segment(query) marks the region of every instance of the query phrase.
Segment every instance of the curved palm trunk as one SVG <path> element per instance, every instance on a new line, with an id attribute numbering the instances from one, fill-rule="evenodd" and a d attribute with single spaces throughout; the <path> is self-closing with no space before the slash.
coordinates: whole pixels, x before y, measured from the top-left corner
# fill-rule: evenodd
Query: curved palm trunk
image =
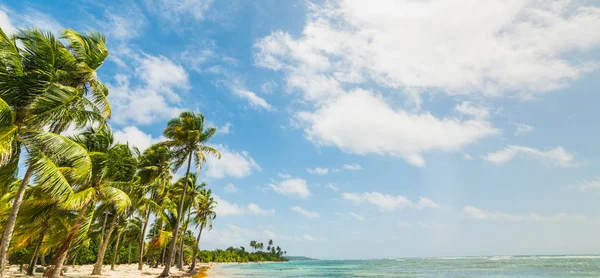
<path id="1" fill-rule="evenodd" d="M 40 234 L 40 238 L 37 244 L 33 255 L 27 270 L 27 275 L 29 276 L 33 276 L 36 264 L 39 254 L 41 245 L 42 245 L 46 230 L 48 225 L 47 222 L 49 220 L 45 220 L 43 224 L 42 229 Z"/>
<path id="2" fill-rule="evenodd" d="M 75 255 L 74 256 L 73 255 L 72 266 L 76 266 L 75 265 L 77 261 L 77 258 L 80 250 L 82 249 L 80 248 L 79 247 L 76 251 Z"/>
<path id="3" fill-rule="evenodd" d="M 68 252 L 75 238 L 77 233 L 85 220 L 86 213 L 91 202 L 90 199 L 83 207 L 80 211 L 77 217 L 76 221 L 66 239 L 57 251 L 53 258 L 54 266 L 53 268 L 48 269 L 49 275 L 47 275 L 51 278 L 56 278 L 60 277 L 64 263 L 65 259 L 67 258 Z"/>
<path id="4" fill-rule="evenodd" d="M 144 250 L 145 240 L 144 238 L 148 224 L 149 217 L 150 213 L 150 209 L 148 208 L 147 207 L 144 221 L 143 228 L 140 235 L 140 253 L 138 265 L 138 270 L 142 271 L 143 266 L 143 262 Z"/>
<path id="5" fill-rule="evenodd" d="M 183 269 L 184 261 L 183 254 L 184 256 L 184 235 L 187 230 L 188 225 L 190 217 L 191 211 L 191 206 L 188 210 L 187 219 L 185 223 L 185 227 L 182 233 L 180 241 L 179 252 L 178 268 L 182 270 Z"/>
<path id="6" fill-rule="evenodd" d="M 21 205 L 23 201 L 25 191 L 30 180 L 34 172 L 32 167 L 28 167 L 28 168 L 16 194 L 6 225 L 4 229 L 0 243 L 0 278 L 4 278 L 7 267 L 8 251 L 10 243 L 14 230 L 17 216 Z"/>
<path id="7" fill-rule="evenodd" d="M 115 269 L 115 265 L 118 257 L 118 253 L 120 240 L 122 233 L 122 229 L 119 229 L 117 235 L 117 237 L 113 252 L 113 255 L 111 265 L 111 270 L 113 270 Z"/>
<path id="8" fill-rule="evenodd" d="M 184 183 L 184 187 L 182 193 L 181 199 L 179 204 L 178 213 L 173 233 L 173 238 L 169 250 L 169 254 L 165 263 L 165 267 L 163 271 L 159 277 L 168 277 L 169 275 L 171 263 L 174 256 L 177 243 L 177 238 L 179 230 L 180 223 L 182 216 L 183 212 L 183 208 L 187 186 L 189 175 L 191 164 L 192 152 L 190 152 L 188 160 L 188 164 L 185 177 Z"/>
<path id="9" fill-rule="evenodd" d="M 118 220 L 118 215 L 115 214 L 112 219 L 110 225 L 109 229 L 104 240 L 103 244 L 98 251 L 97 256 L 97 260 L 95 264 L 94 265 L 93 270 L 91 275 L 101 275 L 101 274 L 103 263 L 104 256 L 109 244 L 111 235 L 114 230 L 116 223 L 117 218 Z"/>
<path id="10" fill-rule="evenodd" d="M 106 208 L 103 213 L 104 217 L 103 225 L 101 231 L 101 237 L 98 246 L 102 246 L 104 241 L 106 228 L 106 225 L 108 217 L 108 211 Z"/>
<path id="11" fill-rule="evenodd" d="M 191 270 L 194 270 L 195 268 L 197 256 L 197 252 L 200 248 L 200 240 L 202 231 L 204 227 L 201 224 L 200 229 L 196 240 L 197 246 L 196 245 L 193 251 L 193 257 L 192 261 Z"/>

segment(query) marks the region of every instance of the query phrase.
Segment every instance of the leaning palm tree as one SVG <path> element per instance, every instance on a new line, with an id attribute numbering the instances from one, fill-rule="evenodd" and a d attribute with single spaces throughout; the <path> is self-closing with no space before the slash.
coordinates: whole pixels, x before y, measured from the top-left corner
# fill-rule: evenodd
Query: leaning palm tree
<path id="1" fill-rule="evenodd" d="M 105 121 L 110 115 L 110 108 L 106 97 L 108 90 L 95 78 L 95 71 L 108 55 L 102 36 L 90 36 L 98 43 L 81 45 L 68 37 L 80 36 L 71 30 L 65 31 L 65 36 L 72 44 L 67 48 L 50 33 L 43 33 L 36 30 L 23 30 L 13 38 L 9 38 L 0 28 L 0 97 L 5 105 L 12 109 L 11 116 L 7 118 L 6 107 L 2 107 L 4 111 L 0 130 L 0 184 L 13 180 L 16 174 L 21 148 L 26 148 L 29 154 L 26 172 L 13 200 L 12 210 L 3 233 L 0 245 L 0 277 L 4 277 L 6 258 L 16 219 L 26 186 L 32 177 L 43 181 L 51 176 L 63 182 L 55 184 L 60 187 L 55 193 L 66 194 L 66 177 L 60 177 L 59 171 L 50 164 L 66 154 L 60 152 L 50 155 L 52 149 L 69 151 L 68 145 L 73 143 L 55 137 L 69 125 L 83 126 L 93 121 Z M 83 61 L 72 53 L 82 53 L 81 48 L 96 58 Z M 53 147 L 31 145 L 35 139 Z M 82 153 L 78 151 L 66 156 L 71 159 Z M 42 165 L 49 169 L 44 175 L 39 169 Z M 90 172 L 82 168 L 79 174 Z M 37 148 L 37 152 L 29 152 L 33 148 Z M 86 154 L 88 162 L 83 164 L 89 165 L 89 158 Z M 78 179 L 86 179 L 84 174 Z M 21 45 L 17 47 L 17 39 Z M 38 181 L 37 186 L 42 186 Z"/>
<path id="2" fill-rule="evenodd" d="M 183 215 L 183 209 L 192 160 L 194 158 L 198 173 L 202 163 L 206 161 L 205 154 L 213 155 L 220 159 L 221 154 L 214 148 L 205 145 L 216 132 L 216 128 L 212 127 L 205 128 L 205 123 L 204 116 L 200 113 L 196 114 L 192 112 L 182 112 L 180 116 L 169 121 L 167 127 L 163 133 L 168 140 L 164 143 L 171 148 L 174 160 L 174 168 L 179 169 L 187 160 L 187 168 L 184 180 L 183 188 L 178 208 L 176 220 L 173 232 L 173 237 L 163 272 L 161 273 L 160 277 L 168 277 L 171 265 L 175 252 L 180 223 Z"/>
<path id="3" fill-rule="evenodd" d="M 160 204 L 163 202 L 165 194 L 168 189 L 172 176 L 170 172 L 171 166 L 171 158 L 169 149 L 164 144 L 155 144 L 147 149 L 140 158 L 139 170 L 138 174 L 140 178 L 140 183 L 146 187 L 150 193 L 150 200 Z M 153 203 L 148 202 L 138 209 L 143 218 L 143 223 L 139 238 L 140 253 L 139 255 L 138 270 L 142 270 L 145 247 L 145 242 L 144 238 L 147 229 L 150 216 L 151 213 L 158 213 L 160 210 L 160 206 L 153 206 Z"/>
<path id="4" fill-rule="evenodd" d="M 81 183 L 74 183 L 75 190 L 81 196 L 75 201 L 71 201 L 71 209 L 78 210 L 78 216 L 73 226 L 66 236 L 62 244 L 53 257 L 54 268 L 50 270 L 52 278 L 58 277 L 70 249 L 74 243 L 83 241 L 91 224 L 94 212 L 93 208 L 99 203 L 104 204 L 117 214 L 121 214 L 131 203 L 129 197 L 122 189 L 124 184 L 129 184 L 132 180 L 137 168 L 137 163 L 128 145 L 114 144 L 114 139 L 108 127 L 104 126 L 101 130 L 90 128 L 72 138 L 89 152 L 92 160 L 91 178 Z M 107 234 L 105 241 L 110 240 Z"/>
<path id="5" fill-rule="evenodd" d="M 212 230 L 213 224 L 213 220 L 217 217 L 216 210 L 215 212 L 217 203 L 211 195 L 211 190 L 203 189 L 202 190 L 199 195 L 199 199 L 196 205 L 193 219 L 196 224 L 200 226 L 198 234 L 196 239 L 196 243 L 193 249 L 193 256 L 192 261 L 191 270 L 195 270 L 197 252 L 199 249 L 200 240 L 202 232 L 204 228 L 208 227 L 209 230 Z"/>

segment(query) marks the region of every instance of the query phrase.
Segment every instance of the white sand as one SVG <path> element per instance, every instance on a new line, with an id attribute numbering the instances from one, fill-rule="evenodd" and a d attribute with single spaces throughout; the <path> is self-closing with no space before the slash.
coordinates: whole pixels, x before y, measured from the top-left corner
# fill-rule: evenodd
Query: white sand
<path id="1" fill-rule="evenodd" d="M 110 270 L 110 265 L 106 265 L 103 267 L 101 276 L 94 276 L 90 275 L 94 265 L 89 265 L 73 266 L 69 265 L 67 266 L 68 270 L 63 277 L 67 278 L 74 277 L 104 277 L 119 278 L 123 277 L 142 278 L 157 277 L 162 273 L 163 267 L 156 268 L 152 268 L 145 265 L 142 271 L 138 271 L 137 264 L 126 265 L 124 264 L 115 266 L 115 271 Z M 8 270 L 9 277 L 32 277 L 25 275 L 25 272 L 21 273 L 18 270 L 18 266 L 14 265 Z M 188 274 L 184 271 L 180 271 L 175 267 L 171 267 L 171 277 L 182 277 Z M 216 265 L 212 263 L 197 263 L 197 269 L 204 267 L 213 267 Z M 221 276 L 217 273 L 212 274 L 210 269 L 208 273 L 210 277 L 219 277 Z M 42 277 L 42 273 L 35 273 L 35 277 Z"/>

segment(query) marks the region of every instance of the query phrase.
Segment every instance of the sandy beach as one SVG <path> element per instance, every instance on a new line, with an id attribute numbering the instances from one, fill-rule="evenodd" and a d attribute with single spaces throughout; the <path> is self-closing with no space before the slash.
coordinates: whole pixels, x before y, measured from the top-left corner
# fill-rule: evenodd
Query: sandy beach
<path id="1" fill-rule="evenodd" d="M 163 269 L 162 267 L 154 268 L 144 266 L 143 271 L 138 271 L 137 264 L 132 264 L 128 265 L 120 265 L 116 266 L 115 270 L 110 270 L 110 265 L 104 265 L 101 276 L 93 275 L 95 276 L 90 275 L 94 265 L 67 266 L 67 270 L 65 273 L 65 278 L 78 277 L 104 277 L 117 278 L 126 277 L 141 278 L 158 277 Z M 174 267 L 171 268 L 171 277 L 192 277 L 196 278 L 205 277 L 222 277 L 219 273 L 218 268 L 218 264 L 214 263 L 199 263 L 197 266 L 198 271 L 194 276 L 186 271 L 181 271 Z M 16 265 L 12 265 L 8 271 L 9 277 L 32 277 L 25 275 L 25 272 L 19 272 L 19 267 Z M 35 277 L 42 277 L 42 273 L 35 273 Z"/>

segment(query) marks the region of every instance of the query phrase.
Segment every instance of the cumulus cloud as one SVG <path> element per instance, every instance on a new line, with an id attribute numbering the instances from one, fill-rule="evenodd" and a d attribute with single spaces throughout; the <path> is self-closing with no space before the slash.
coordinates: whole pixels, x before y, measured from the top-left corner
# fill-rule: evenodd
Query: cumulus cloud
<path id="1" fill-rule="evenodd" d="M 253 203 L 248 204 L 246 207 L 241 206 L 236 203 L 233 203 L 223 199 L 216 195 L 214 195 L 214 198 L 217 203 L 216 209 L 215 210 L 218 216 L 232 216 L 249 214 L 260 215 L 273 215 L 276 211 L 273 209 L 261 209 L 257 204 Z"/>
<path id="2" fill-rule="evenodd" d="M 255 65 L 284 73 L 284 83 L 291 92 L 299 92 L 305 106 L 296 115 L 296 119 L 308 139 L 319 146 L 333 146 L 348 152 L 362 155 L 371 154 L 398 156 L 417 166 L 426 165 L 422 153 L 430 151 L 456 151 L 467 145 L 501 132 L 486 119 L 490 116 L 487 108 L 478 106 L 468 101 L 457 105 L 456 111 L 469 117 L 456 117 L 420 112 L 421 95 L 430 92 L 452 95 L 475 99 L 508 95 L 523 98 L 530 98 L 565 87 L 588 71 L 597 68 L 598 64 L 588 58 L 569 59 L 600 45 L 600 35 L 595 31 L 600 23 L 600 8 L 580 4 L 566 0 L 557 5 L 550 1 L 458 1 L 446 0 L 424 1 L 384 1 L 370 2 L 351 0 L 341 0 L 309 5 L 308 19 L 299 37 L 283 31 L 275 31 L 255 42 Z M 403 97 L 405 103 L 413 103 L 415 110 L 402 109 L 396 102 Z"/>
<path id="3" fill-rule="evenodd" d="M 207 168 L 206 175 L 211 178 L 220 179 L 227 177 L 242 178 L 251 175 L 253 171 L 262 171 L 261 167 L 254 160 L 247 151 L 237 152 L 225 146 L 219 144 L 219 145 L 212 146 L 221 153 L 221 159 L 213 158 L 207 158 L 207 163 L 205 164 Z"/>
<path id="4" fill-rule="evenodd" d="M 320 175 L 325 175 L 329 173 L 329 169 L 328 168 L 316 167 L 314 168 L 309 168 L 305 169 L 311 174 Z"/>
<path id="5" fill-rule="evenodd" d="M 289 176 L 284 178 L 282 181 L 272 183 L 268 185 L 272 190 L 280 194 L 287 196 L 293 197 L 297 197 L 302 199 L 306 199 L 312 195 L 305 180 L 300 178 L 294 178 Z"/>
<path id="6" fill-rule="evenodd" d="M 413 114 L 391 108 L 384 100 L 367 91 L 359 89 L 351 93 L 341 96 L 334 101 L 322 107 L 313 113 L 307 112 L 299 112 L 298 117 L 309 125 L 305 131 L 307 138 L 316 144 L 330 146 L 336 146 L 347 152 L 358 154 L 376 154 L 397 156 L 416 166 L 425 166 L 425 161 L 420 153 L 433 150 L 453 151 L 461 149 L 465 145 L 472 143 L 482 138 L 500 133 L 489 122 L 475 119 L 469 120 L 463 120 L 451 118 L 439 119 L 429 113 Z"/>
<path id="7" fill-rule="evenodd" d="M 367 203 L 368 204 L 374 205 L 382 211 L 391 211 L 400 210 L 406 208 L 413 208 L 417 209 L 430 208 L 440 208 L 441 206 L 428 198 L 420 197 L 418 201 L 414 202 L 402 195 L 394 195 L 384 194 L 377 192 L 353 193 L 346 193 L 341 193 L 342 198 L 353 202 L 357 204 Z"/>
<path id="8" fill-rule="evenodd" d="M 301 214 L 309 219 L 318 218 L 320 217 L 320 214 L 316 212 L 306 210 L 298 206 L 295 206 L 291 208 L 292 210 Z"/>
<path id="9" fill-rule="evenodd" d="M 127 126 L 114 132 L 113 134 L 116 141 L 124 144 L 127 143 L 138 148 L 142 152 L 152 145 L 159 142 L 163 141 L 167 138 L 161 135 L 157 137 L 154 137 L 150 134 L 145 133 L 135 126 Z"/>
<path id="10" fill-rule="evenodd" d="M 484 157 L 486 160 L 495 164 L 503 164 L 518 157 L 530 158 L 538 160 L 549 166 L 562 167 L 573 167 L 583 164 L 580 162 L 575 161 L 575 155 L 566 151 L 563 147 L 559 146 L 548 150 L 541 150 L 524 146 L 518 146 L 513 145 L 505 147 L 507 148 L 489 154 Z"/>
<path id="11" fill-rule="evenodd" d="M 600 7 L 582 5 L 575 1 L 477 1 L 438 0 L 434 1 L 387 0 L 374 3 L 354 0 L 341 0 L 318 5 L 309 5 L 310 14 L 300 37 L 294 38 L 288 33 L 277 31 L 257 42 L 256 63 L 261 66 L 289 72 L 287 82 L 292 84 L 294 78 L 305 77 L 309 74 L 332 79 L 332 83 L 364 83 L 374 80 L 378 85 L 398 89 L 440 89 L 447 94 L 478 94 L 491 95 L 512 94 L 519 95 L 523 92 L 538 94 L 562 88 L 596 65 L 584 60 L 569 61 L 563 57 L 570 52 L 584 52 L 600 44 L 600 35 L 595 32 L 600 22 Z"/>
<path id="12" fill-rule="evenodd" d="M 132 77 L 122 74 L 116 74 L 114 83 L 109 83 L 108 86 L 111 91 L 109 98 L 113 107 L 113 121 L 118 124 L 134 123 L 147 125 L 160 120 L 166 120 L 176 116 L 182 110 L 178 106 L 181 98 L 177 91 L 181 90 L 186 91 L 191 88 L 188 78 L 188 74 L 183 67 L 175 63 L 166 57 L 143 54 L 143 55 L 134 55 L 130 61 L 135 69 L 135 82 L 130 82 Z"/>
<path id="13" fill-rule="evenodd" d="M 468 217 L 473 219 L 482 220 L 492 220 L 501 222 L 516 221 L 530 222 L 547 223 L 568 222 L 572 222 L 583 221 L 587 218 L 583 215 L 575 214 L 559 213 L 552 215 L 548 216 L 544 216 L 536 214 L 529 214 L 525 215 L 486 211 L 472 206 L 465 206 L 463 209 L 463 214 Z"/>

